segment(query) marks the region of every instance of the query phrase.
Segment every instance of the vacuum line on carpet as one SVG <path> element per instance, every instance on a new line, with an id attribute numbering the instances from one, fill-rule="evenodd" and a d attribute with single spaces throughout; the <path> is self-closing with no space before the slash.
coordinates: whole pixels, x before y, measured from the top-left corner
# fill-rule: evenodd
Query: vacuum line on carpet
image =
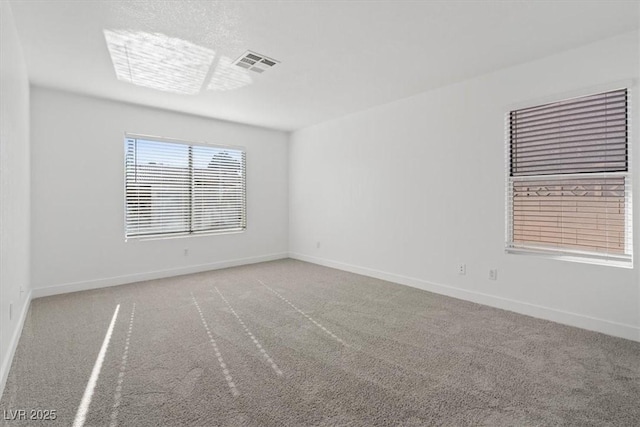
<path id="1" fill-rule="evenodd" d="M 259 279 L 256 280 L 269 290 L 303 316 L 338 342 L 345 346 L 349 346 L 346 342 L 337 336 L 331 331 L 325 327 L 303 311 L 298 308 L 292 303 L 285 298 L 276 291 L 267 285 Z"/>
<path id="2" fill-rule="evenodd" d="M 131 336 L 135 313 L 136 303 L 133 303 L 133 306 L 130 317 L 128 331 L 127 330 L 125 345 L 120 367 L 120 371 L 118 375 L 118 380 L 116 390 L 114 394 L 114 402 L 111 417 L 110 427 L 117 427 L 117 418 L 122 395 L 122 386 L 126 369 Z"/>
<path id="3" fill-rule="evenodd" d="M 204 317 L 200 307 L 196 299 L 191 292 L 191 296 L 199 313 L 202 323 L 208 335 L 211 344 L 214 350 L 216 356 L 225 378 L 233 396 L 236 397 L 240 395 L 240 394 L 233 380 L 229 370 L 224 361 L 222 357 L 221 353 Z"/>
<path id="4" fill-rule="evenodd" d="M 229 308 L 244 329 L 247 334 L 251 339 L 258 349 L 262 356 L 271 366 L 277 375 L 282 375 L 282 372 L 266 351 L 245 324 L 241 317 L 237 313 L 231 305 L 219 290 L 217 287 L 214 287 L 216 291 Z"/>
<path id="5" fill-rule="evenodd" d="M 120 307 L 119 303 L 115 309 L 114 313 L 95 363 L 76 414 L 73 427 L 81 427 L 85 424 L 86 417 L 94 391 L 100 372 L 109 344 Z"/>

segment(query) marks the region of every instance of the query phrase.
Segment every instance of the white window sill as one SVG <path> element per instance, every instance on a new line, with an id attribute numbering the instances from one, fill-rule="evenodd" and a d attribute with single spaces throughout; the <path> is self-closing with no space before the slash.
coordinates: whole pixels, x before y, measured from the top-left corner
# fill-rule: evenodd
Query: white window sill
<path id="1" fill-rule="evenodd" d="M 239 230 L 219 231 L 211 232 L 207 231 L 191 233 L 187 233 L 164 235 L 155 235 L 141 236 L 125 237 L 125 242 L 147 241 L 164 240 L 181 239 L 195 237 L 213 236 L 235 234 L 240 234 L 245 232 L 247 228 Z"/>
<path id="2" fill-rule="evenodd" d="M 505 254 L 524 255 L 556 260 L 606 266 L 622 268 L 633 268 L 633 262 L 632 257 L 626 257 L 622 256 L 618 257 L 612 256 L 608 257 L 576 252 L 577 253 L 566 252 L 560 253 L 556 251 L 536 248 L 505 248 Z"/>

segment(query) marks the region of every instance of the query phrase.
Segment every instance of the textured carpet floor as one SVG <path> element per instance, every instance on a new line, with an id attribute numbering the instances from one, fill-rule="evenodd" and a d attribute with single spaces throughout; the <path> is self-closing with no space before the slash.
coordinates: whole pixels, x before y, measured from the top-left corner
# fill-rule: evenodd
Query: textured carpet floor
<path id="1" fill-rule="evenodd" d="M 640 426 L 640 344 L 425 292 L 416 289 L 293 260 L 279 261 L 33 300 L 0 404 L 3 425 L 71 425 L 117 305 L 120 309 L 84 425 L 161 426 L 399 426 L 466 425 L 509 426 L 529 425 Z M 18 410 L 56 410 L 55 421 L 6 420 Z"/>

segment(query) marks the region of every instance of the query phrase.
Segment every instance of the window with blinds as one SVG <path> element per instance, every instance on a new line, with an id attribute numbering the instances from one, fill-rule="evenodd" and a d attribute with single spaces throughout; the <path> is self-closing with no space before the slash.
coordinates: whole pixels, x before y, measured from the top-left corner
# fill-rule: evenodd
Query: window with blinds
<path id="1" fill-rule="evenodd" d="M 246 229 L 245 152 L 241 149 L 193 144 L 127 135 L 125 139 L 125 181 L 126 215 L 125 234 L 127 238 L 239 231 Z"/>
<path id="2" fill-rule="evenodd" d="M 629 167 L 628 124 L 628 97 L 626 88 L 512 111 L 508 116 L 509 136 L 507 147 L 507 252 L 538 252 L 612 261 L 623 264 L 632 263 L 631 177 Z"/>

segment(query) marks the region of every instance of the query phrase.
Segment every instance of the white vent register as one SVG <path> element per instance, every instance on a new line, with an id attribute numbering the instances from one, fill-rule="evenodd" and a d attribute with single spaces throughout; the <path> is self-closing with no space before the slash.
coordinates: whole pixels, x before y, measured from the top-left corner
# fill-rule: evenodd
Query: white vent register
<path id="1" fill-rule="evenodd" d="M 280 63 L 280 61 L 275 60 L 264 55 L 260 54 L 248 50 L 243 54 L 235 61 L 234 60 L 234 65 L 258 73 L 262 73 L 270 69 Z"/>

